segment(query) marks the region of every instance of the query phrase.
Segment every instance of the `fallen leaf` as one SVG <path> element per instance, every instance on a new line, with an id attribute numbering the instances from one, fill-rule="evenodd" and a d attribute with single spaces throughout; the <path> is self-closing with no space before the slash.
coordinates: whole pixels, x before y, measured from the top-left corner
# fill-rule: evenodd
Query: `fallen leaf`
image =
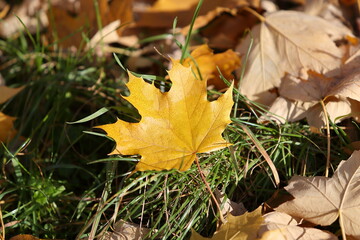
<path id="1" fill-rule="evenodd" d="M 127 86 L 130 92 L 130 96 L 124 98 L 130 102 L 139 112 L 142 117 L 139 123 L 130 123 L 119 120 L 113 124 L 104 125 L 99 127 L 107 132 L 108 135 L 116 141 L 116 149 L 110 154 L 117 154 L 132 155 L 137 154 L 141 155 L 140 161 L 136 166 L 135 171 L 174 169 L 182 171 L 189 169 L 197 154 L 217 150 L 231 145 L 220 136 L 230 121 L 230 112 L 233 104 L 232 95 L 232 86 L 217 100 L 209 103 L 207 99 L 206 80 L 200 81 L 194 75 L 191 69 L 183 66 L 179 63 L 173 62 L 173 68 L 168 72 L 172 85 L 169 92 L 162 93 L 153 85 L 148 84 L 142 79 L 129 74 L 129 82 Z"/>
<path id="2" fill-rule="evenodd" d="M 294 217 L 302 218 L 310 222 L 324 226 L 330 225 L 338 218 L 343 235 L 351 235 L 356 238 L 360 238 L 360 224 L 359 220 L 360 212 L 360 190 L 359 186 L 360 176 L 360 151 L 355 151 L 349 159 L 340 163 L 332 178 L 319 176 L 315 177 L 306 177 L 296 176 L 292 177 L 288 185 L 285 189 L 295 198 L 282 204 L 275 210 L 287 213 Z"/>
<path id="3" fill-rule="evenodd" d="M 202 237 L 202 236 L 194 231 L 192 233 L 190 240 L 203 240 L 207 239 L 218 240 L 248 240 L 255 239 L 257 235 L 257 231 L 264 220 L 261 214 L 261 206 L 252 212 L 247 212 L 240 216 L 233 216 L 230 214 L 227 219 L 228 220 L 225 224 L 220 227 L 218 231 L 214 233 L 213 237 L 209 238 Z"/>
<path id="4" fill-rule="evenodd" d="M 117 44 L 120 40 L 120 37 L 116 31 L 116 29 L 120 27 L 120 22 L 121 21 L 117 20 L 109 24 L 97 32 L 86 45 L 85 49 L 87 50 L 90 49 L 94 49 L 97 56 L 101 56 L 103 55 L 103 51 L 106 51 L 106 45 L 117 42 Z"/>
<path id="5" fill-rule="evenodd" d="M 16 135 L 16 131 L 14 127 L 13 123 L 16 119 L 16 118 L 8 116 L 0 112 L 0 142 L 6 142 L 10 140 Z"/>
<path id="6" fill-rule="evenodd" d="M 245 4 L 236 8 L 230 8 L 218 7 L 215 9 L 210 11 L 206 14 L 198 17 L 195 21 L 193 29 L 198 30 L 200 35 L 204 38 L 210 47 L 221 50 L 234 49 L 238 43 L 240 39 L 244 36 L 244 32 L 252 27 L 258 23 L 258 19 L 252 14 L 242 9 L 245 6 L 249 6 Z M 187 35 L 190 26 L 185 26 L 181 31 L 182 34 Z M 253 6 L 256 8 L 258 6 Z"/>
<path id="7" fill-rule="evenodd" d="M 136 24 L 139 27 L 164 28 L 168 29 L 172 27 L 173 21 L 177 16 L 177 26 L 182 27 L 186 26 L 190 23 L 195 9 L 198 3 L 198 0 L 186 0 L 182 1 L 172 0 L 157 0 L 153 5 L 146 9 L 142 9 L 139 11 L 134 11 L 138 17 Z M 235 8 L 241 6 L 248 5 L 248 0 L 204 0 L 199 12 L 199 16 L 202 16 L 218 7 L 231 8 Z"/>
<path id="8" fill-rule="evenodd" d="M 16 134 L 17 133 L 13 125 L 13 121 L 14 122 L 16 118 L 8 116 L 0 112 L 0 142 L 6 142 L 12 139 Z M 0 86 L 0 104 L 2 104 L 15 95 L 23 89 L 23 87 L 17 88 L 11 88 L 4 86 Z M 2 80 L 0 84 L 5 84 Z"/>
<path id="9" fill-rule="evenodd" d="M 185 59 L 182 64 L 187 67 L 192 66 L 195 71 L 196 75 L 199 79 L 208 79 L 208 85 L 214 85 L 216 89 L 222 89 L 227 87 L 224 81 L 220 78 L 220 74 L 217 68 L 218 67 L 220 71 L 224 78 L 230 81 L 234 79 L 232 72 L 240 66 L 240 59 L 238 55 L 230 49 L 222 53 L 214 54 L 212 50 L 206 45 L 201 45 L 192 51 L 191 56 Z M 197 70 L 197 67 L 200 71 L 200 76 Z"/>
<path id="10" fill-rule="evenodd" d="M 115 0 L 111 1 L 103 0 L 96 1 L 97 3 L 99 14 L 100 14 L 101 26 L 98 25 L 97 12 L 93 1 L 83 0 L 76 0 L 76 7 L 73 7 L 73 11 L 69 11 L 69 4 L 66 4 L 62 1 L 56 1 L 52 3 L 50 10 L 48 13 L 48 18 L 51 19 L 48 32 L 48 38 L 51 40 L 59 40 L 59 44 L 64 47 L 69 47 L 73 46 L 78 47 L 83 43 L 85 47 L 85 39 L 82 37 L 84 32 L 87 36 L 91 38 L 101 29 L 111 23 L 118 20 L 123 24 L 132 21 L 132 0 Z M 124 28 L 117 29 L 117 33 L 121 34 Z"/>
<path id="11" fill-rule="evenodd" d="M 23 89 L 23 87 L 15 88 L 11 88 L 4 86 L 0 86 L 0 104 L 4 103 L 5 102 L 9 99 L 14 96 L 18 93 Z"/>
<path id="12" fill-rule="evenodd" d="M 20 234 L 15 236 L 11 238 L 9 239 L 11 240 L 42 240 L 38 238 L 28 234 Z"/>
<path id="13" fill-rule="evenodd" d="M 336 236 L 328 232 L 314 228 L 297 226 L 301 224 L 301 221 L 297 220 L 290 216 L 284 213 L 278 212 L 271 212 L 263 215 L 264 221 L 259 230 L 258 233 L 261 237 L 260 240 L 270 240 L 274 239 L 279 240 L 295 240 L 299 239 L 306 240 L 315 240 L 319 239 L 326 240 L 334 240 L 338 239 Z"/>
<path id="14" fill-rule="evenodd" d="M 100 239 L 109 240 L 140 240 L 145 239 L 145 236 L 150 233 L 151 229 L 143 227 L 137 224 L 131 223 L 121 220 L 117 221 L 114 225 L 114 231 L 110 233 L 111 232 L 106 232 L 104 236 Z"/>
<path id="15" fill-rule="evenodd" d="M 225 216 L 229 213 L 230 214 L 233 216 L 238 216 L 243 214 L 247 211 L 245 207 L 242 202 L 238 203 L 233 201 L 226 197 L 226 195 L 218 190 L 219 189 L 215 189 L 214 193 L 216 198 L 218 202 L 221 207 L 221 213 L 224 217 Z M 226 199 L 225 201 L 223 200 Z"/>
<path id="16" fill-rule="evenodd" d="M 205 14 L 196 18 L 194 23 L 193 25 L 193 29 L 198 29 L 203 27 L 209 24 L 209 22 L 213 20 L 217 17 L 223 14 L 231 14 L 229 15 L 235 16 L 237 12 L 237 9 L 233 8 L 232 9 L 230 8 L 218 7 L 213 10 L 212 10 Z M 181 33 L 184 35 L 185 35 L 189 32 L 190 26 L 190 25 L 187 26 L 181 29 Z"/>
<path id="17" fill-rule="evenodd" d="M 281 229 L 277 229 L 269 231 L 268 231 L 264 233 L 261 237 L 262 238 L 257 238 L 257 240 L 274 240 L 272 239 L 281 240 L 287 240 L 289 239 L 285 238 L 284 234 L 283 234 Z"/>
<path id="18" fill-rule="evenodd" d="M 247 53 L 251 41 L 253 40 L 253 45 L 247 61 L 245 75 L 240 84 L 240 91 L 251 100 L 270 105 L 275 99 L 277 95 L 269 90 L 280 86 L 281 78 L 287 73 L 301 77 L 303 72 L 308 70 L 312 70 L 322 74 L 329 74 L 336 75 L 336 71 L 332 71 L 339 68 L 342 62 L 342 55 L 341 51 L 334 42 L 335 39 L 341 38 L 352 33 L 345 27 L 334 26 L 321 18 L 294 11 L 278 11 L 265 17 L 260 25 L 255 26 L 252 31 L 240 45 L 238 49 L 242 56 Z"/>
<path id="19" fill-rule="evenodd" d="M 349 75 L 343 78 L 337 77 L 328 78 L 323 75 L 310 71 L 308 73 L 308 79 L 303 79 L 288 75 L 283 79 L 279 88 L 279 96 L 270 107 L 269 112 L 263 119 L 269 118 L 278 122 L 283 123 L 286 121 L 294 122 L 307 117 L 309 125 L 316 128 L 320 128 L 325 126 L 325 116 L 321 101 L 323 101 L 328 115 L 332 122 L 336 123 L 346 118 L 353 117 L 358 120 L 360 113 L 360 96 L 358 93 L 360 90 L 360 70 L 354 72 L 345 71 Z"/>

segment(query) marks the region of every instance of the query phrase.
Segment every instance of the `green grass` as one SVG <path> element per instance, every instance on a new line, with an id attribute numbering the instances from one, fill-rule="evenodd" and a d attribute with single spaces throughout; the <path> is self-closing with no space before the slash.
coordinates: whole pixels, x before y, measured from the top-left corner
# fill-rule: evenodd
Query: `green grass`
<path id="1" fill-rule="evenodd" d="M 133 122 L 139 118 L 138 113 L 119 94 L 128 92 L 125 86 L 126 74 L 113 58 L 94 59 L 92 52 L 62 52 L 43 45 L 38 37 L 30 39 L 28 35 L 24 34 L 15 39 L 0 40 L 0 49 L 3 53 L 1 71 L 8 87 L 26 86 L 22 92 L 0 107 L 1 112 L 17 117 L 15 125 L 18 130 L 17 137 L 0 148 L 2 174 L 0 180 L 0 196 L 2 219 L 6 225 L 6 238 L 22 233 L 27 233 L 43 238 L 58 238 L 71 239 L 95 236 L 111 229 L 112 223 L 121 219 L 153 229 L 147 239 L 188 239 L 192 228 L 205 236 L 210 236 L 216 229 L 217 211 L 195 165 L 185 172 L 172 171 L 152 172 L 140 172 L 130 175 L 139 156 L 107 156 L 114 146 L 112 141 L 102 136 L 91 135 L 85 132 L 101 133 L 94 126 L 114 122 L 116 117 Z M 272 173 L 263 156 L 241 126 L 247 126 L 260 144 L 267 152 L 275 165 L 280 177 L 280 188 L 294 175 L 323 175 L 325 171 L 326 153 L 326 137 L 311 132 L 306 122 L 290 123 L 279 125 L 272 123 L 265 125 L 257 123 L 257 114 L 261 109 L 247 101 L 243 96 L 238 96 L 238 109 L 223 136 L 234 145 L 214 153 L 199 155 L 201 167 L 211 188 L 220 190 L 231 200 L 244 203 L 248 210 L 253 210 L 270 198 L 275 192 Z M 333 125 L 331 159 L 335 169 L 339 161 L 347 158 L 344 148 L 351 141 L 340 126 Z M 110 109 L 105 114 L 78 124 L 66 124 L 91 115 L 103 107 Z M 161 76 L 148 76 L 149 80 L 164 80 L 165 74 Z M 358 135 L 357 125 L 349 121 Z M 122 61 L 126 64 L 127 56 L 119 56 Z M 159 72 L 164 72 L 161 65 Z"/>

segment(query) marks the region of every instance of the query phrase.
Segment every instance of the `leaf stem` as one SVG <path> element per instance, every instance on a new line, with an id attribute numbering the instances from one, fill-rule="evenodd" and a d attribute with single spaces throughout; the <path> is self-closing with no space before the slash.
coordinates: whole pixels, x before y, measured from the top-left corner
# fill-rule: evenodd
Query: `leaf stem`
<path id="1" fill-rule="evenodd" d="M 329 173 L 330 163 L 330 161 L 331 139 L 329 122 L 328 113 L 326 109 L 326 107 L 323 100 L 320 101 L 325 117 L 326 128 L 327 136 L 327 157 L 326 162 L 325 177 L 328 177 Z"/>
<path id="2" fill-rule="evenodd" d="M 201 169 L 197 155 L 195 158 L 195 162 L 197 166 L 199 172 L 202 180 L 211 196 L 211 197 L 217 208 L 219 212 L 219 217 L 222 224 L 226 224 L 224 223 L 226 222 L 221 212 L 221 210 L 220 206 L 207 181 Z"/>
<path id="3" fill-rule="evenodd" d="M 346 236 L 344 224 L 342 218 L 341 212 L 340 211 L 342 210 L 339 210 L 339 222 L 342 235 L 343 240 L 346 240 L 347 239 Z"/>
<path id="4" fill-rule="evenodd" d="M 243 10 L 250 12 L 252 14 L 262 22 L 265 22 L 266 21 L 265 17 L 260 14 L 254 10 L 248 7 L 244 7 Z"/>

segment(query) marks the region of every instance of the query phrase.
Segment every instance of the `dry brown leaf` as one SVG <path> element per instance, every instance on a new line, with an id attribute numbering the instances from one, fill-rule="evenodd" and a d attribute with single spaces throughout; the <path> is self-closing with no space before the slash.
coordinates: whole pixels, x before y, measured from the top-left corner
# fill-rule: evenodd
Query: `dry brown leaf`
<path id="1" fill-rule="evenodd" d="M 193 29 L 198 29 L 207 25 L 211 21 L 217 17 L 221 15 L 226 13 L 231 15 L 234 16 L 236 15 L 238 9 L 232 8 L 233 9 L 221 7 L 216 7 L 215 9 L 210 11 L 203 15 L 196 18 L 194 23 L 193 25 Z M 188 34 L 188 32 L 190 28 L 189 24 L 188 26 L 185 27 L 181 29 L 181 33 L 184 35 Z"/>
<path id="2" fill-rule="evenodd" d="M 9 239 L 11 240 L 46 240 L 44 239 L 40 239 L 34 236 L 27 234 L 20 234 L 15 236 L 11 238 Z"/>
<path id="3" fill-rule="evenodd" d="M 145 236 L 151 232 L 151 229 L 143 227 L 137 224 L 131 223 L 121 220 L 114 224 L 114 231 L 110 233 L 111 232 L 106 232 L 103 238 L 100 239 L 107 240 L 140 240 L 145 239 Z"/>
<path id="4" fill-rule="evenodd" d="M 278 11 L 267 16 L 263 22 L 252 29 L 252 34 L 247 36 L 238 49 L 243 56 L 247 53 L 252 37 L 254 41 L 246 66 L 246 73 L 240 87 L 242 93 L 250 99 L 264 104 L 269 105 L 274 101 L 277 95 L 269 91 L 275 87 L 279 87 L 283 76 L 287 72 L 295 76 L 300 76 L 309 69 L 324 74 L 330 74 L 335 75 L 337 71 L 331 71 L 339 68 L 341 64 L 342 56 L 340 49 L 336 46 L 333 40 L 342 37 L 350 33 L 348 29 L 334 26 L 321 18 L 294 11 Z"/>
<path id="5" fill-rule="evenodd" d="M 18 93 L 23 89 L 23 87 L 15 88 L 11 88 L 4 86 L 0 86 L 0 104 L 4 103 L 5 102 L 9 99 L 14 96 Z"/>
<path id="6" fill-rule="evenodd" d="M 302 221 L 297 220 L 290 216 L 285 213 L 277 212 L 271 212 L 264 215 L 264 221 L 259 230 L 257 234 L 261 236 L 261 240 L 274 240 L 272 239 L 281 240 L 296 240 L 300 239 L 305 240 L 316 240 L 320 239 L 325 240 L 334 240 L 338 239 L 335 235 L 318 229 L 298 226 Z"/>
<path id="7" fill-rule="evenodd" d="M 13 122 L 14 122 L 16 118 L 8 116 L 0 112 L 0 142 L 6 142 L 12 139 L 16 134 L 17 133 L 15 129 L 14 130 Z"/>
<path id="8" fill-rule="evenodd" d="M 16 118 L 8 116 L 0 112 L 0 142 L 6 142 L 10 140 L 15 136 L 17 132 L 14 127 L 13 122 L 14 122 Z M 5 86 L 0 86 L 0 104 L 2 104 L 15 95 L 23 89 L 23 87 L 17 88 L 9 88 Z M 0 84 L 3 84 L 2 80 L 1 83 Z"/>
<path id="9" fill-rule="evenodd" d="M 256 238 L 257 232 L 260 226 L 264 220 L 261 214 L 261 206 L 252 212 L 248 212 L 240 216 L 236 216 L 229 215 L 226 223 L 220 227 L 218 231 L 214 233 L 213 237 L 209 238 L 202 237 L 202 236 L 194 231 L 192 233 L 190 240 L 203 240 L 207 239 L 218 240 L 250 240 Z"/>
<path id="10" fill-rule="evenodd" d="M 229 8 L 218 8 L 208 12 L 206 15 L 201 16 L 196 19 L 194 29 L 198 29 L 201 36 L 207 39 L 208 45 L 213 48 L 225 50 L 228 49 L 234 49 L 238 43 L 239 39 L 243 37 L 245 30 L 246 30 L 254 26 L 259 20 L 252 14 L 244 10 L 240 7 L 239 9 Z M 181 31 L 183 34 L 187 34 L 188 30 L 188 27 L 186 27 Z M 206 27 L 199 29 L 205 25 Z"/>
<path id="11" fill-rule="evenodd" d="M 190 23 L 195 9 L 198 3 L 198 0 L 187 0 L 183 1 L 171 0 L 158 0 L 154 5 L 149 8 L 138 11 L 136 13 L 138 20 L 135 24 L 139 27 L 164 28 L 171 28 L 173 23 L 174 18 L 177 17 L 177 27 L 184 27 Z M 214 10 L 218 7 L 230 8 L 234 8 L 248 4 L 246 0 L 204 0 L 203 4 L 200 10 L 199 15 L 200 16 L 204 15 L 210 11 Z"/>
<path id="12" fill-rule="evenodd" d="M 98 31 L 98 23 L 96 15 L 96 11 L 93 1 L 83 0 L 76 0 L 77 5 L 71 13 L 66 5 L 65 7 L 62 1 L 54 2 L 48 14 L 49 19 L 54 19 L 50 22 L 48 38 L 53 39 L 53 32 L 56 32 L 56 39 L 60 40 L 59 44 L 64 47 L 70 47 L 72 46 L 79 47 L 81 43 L 85 44 L 82 34 L 84 31 L 89 37 L 93 37 Z M 102 27 L 106 26 L 114 21 L 119 20 L 121 24 L 131 22 L 132 20 L 132 0 L 114 0 L 110 2 L 106 0 L 98 0 L 98 4 L 101 20 Z M 117 31 L 119 35 L 125 28 L 120 28 Z"/>
<path id="13" fill-rule="evenodd" d="M 187 67 L 192 66 L 199 80 L 200 79 L 208 79 L 208 85 L 214 85 L 216 89 L 223 89 L 228 87 L 220 77 L 220 74 L 217 68 L 218 67 L 224 78 L 231 82 L 234 78 L 232 72 L 240 66 L 240 59 L 238 55 L 230 49 L 222 53 L 214 54 L 212 50 L 206 45 L 201 45 L 192 51 L 191 57 L 187 58 L 183 61 L 183 65 Z M 200 77 L 198 71 L 196 71 L 197 67 L 199 68 L 200 72 Z"/>
<path id="14" fill-rule="evenodd" d="M 360 151 L 355 151 L 349 159 L 340 163 L 332 178 L 322 177 L 309 177 L 293 176 L 288 185 L 285 189 L 295 198 L 282 204 L 275 210 L 287 213 L 292 216 L 302 218 L 315 224 L 326 226 L 330 225 L 339 218 L 340 226 L 344 235 L 351 235 L 356 238 L 360 238 L 360 223 L 359 219 L 360 213 L 360 190 L 359 186 L 360 176 Z"/>

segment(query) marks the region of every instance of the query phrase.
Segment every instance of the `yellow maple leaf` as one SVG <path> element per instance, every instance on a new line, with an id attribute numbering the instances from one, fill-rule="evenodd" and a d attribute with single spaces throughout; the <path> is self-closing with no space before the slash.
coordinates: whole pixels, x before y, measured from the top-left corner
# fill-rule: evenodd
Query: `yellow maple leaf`
<path id="1" fill-rule="evenodd" d="M 183 66 L 173 60 L 173 68 L 168 72 L 172 85 L 169 92 L 162 93 L 153 85 L 146 83 L 142 79 L 129 74 L 129 81 L 127 85 L 131 96 L 125 97 L 139 112 L 142 117 L 140 123 L 130 123 L 119 120 L 113 124 L 102 125 L 98 127 L 106 131 L 108 135 L 116 141 L 116 148 L 111 154 L 133 155 L 138 154 L 142 156 L 134 171 L 176 169 L 183 171 L 188 170 L 195 159 L 196 154 L 218 150 L 230 145 L 221 135 L 225 128 L 231 121 L 229 116 L 233 104 L 232 93 L 232 86 L 217 100 L 210 103 L 207 99 L 206 81 L 197 80 L 191 69 Z"/>
<path id="2" fill-rule="evenodd" d="M 257 235 L 258 230 L 260 226 L 264 221 L 264 218 L 262 217 L 261 210 L 261 206 L 252 212 L 246 212 L 245 214 L 238 216 L 233 216 L 229 213 L 228 220 L 225 224 L 220 227 L 218 231 L 214 233 L 213 237 L 209 238 L 203 237 L 194 231 L 192 233 L 190 240 L 203 240 L 207 239 L 216 240 L 248 240 L 255 239 Z"/>
<path id="3" fill-rule="evenodd" d="M 240 66 L 240 58 L 233 50 L 229 49 L 225 52 L 214 54 L 212 50 L 205 44 L 201 45 L 192 51 L 191 57 L 186 58 L 183 62 L 184 66 L 196 66 L 200 69 L 201 78 L 205 78 L 208 79 L 208 84 L 213 85 L 218 89 L 222 89 L 228 87 L 220 77 L 219 69 L 226 80 L 232 80 L 234 77 L 232 73 L 235 70 Z M 198 76 L 198 72 L 196 69 L 195 72 Z"/>

